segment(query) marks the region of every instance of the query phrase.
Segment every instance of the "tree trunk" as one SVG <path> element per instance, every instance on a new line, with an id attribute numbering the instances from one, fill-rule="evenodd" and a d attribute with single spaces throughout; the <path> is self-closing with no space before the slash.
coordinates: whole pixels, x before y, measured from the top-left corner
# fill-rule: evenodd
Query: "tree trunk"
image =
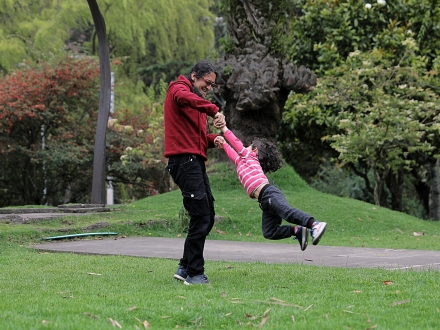
<path id="1" fill-rule="evenodd" d="M 439 170 L 440 162 L 438 158 L 435 163 L 431 163 L 430 166 L 431 188 L 429 208 L 429 218 L 436 220 L 440 220 L 440 174 Z"/>
<path id="2" fill-rule="evenodd" d="M 387 182 L 387 186 L 389 189 L 391 193 L 391 206 L 392 210 L 398 211 L 402 212 L 403 208 L 402 203 L 403 189 L 404 175 L 404 171 L 403 169 L 399 169 L 396 173 L 391 173 L 388 175 Z"/>
<path id="3" fill-rule="evenodd" d="M 375 204 L 383 207 L 387 207 L 387 201 L 385 189 L 386 178 L 387 178 L 389 170 L 388 169 L 384 171 L 378 171 L 378 169 L 373 167 L 375 180 L 374 195 Z"/>
<path id="4" fill-rule="evenodd" d="M 303 66 L 299 67 L 287 62 L 278 50 L 280 41 L 287 31 L 288 24 L 286 17 L 286 1 L 276 0 L 271 2 L 263 1 L 236 0 L 227 3 L 228 21 L 228 32 L 234 45 L 230 49 L 222 58 L 218 58 L 216 64 L 219 70 L 217 81 L 219 88 L 217 95 L 223 98 L 225 106 L 222 107 L 229 127 L 246 144 L 250 144 L 254 136 L 264 136 L 271 140 L 275 140 L 280 126 L 284 105 L 290 91 L 306 93 L 313 89 L 317 82 L 316 75 Z"/>

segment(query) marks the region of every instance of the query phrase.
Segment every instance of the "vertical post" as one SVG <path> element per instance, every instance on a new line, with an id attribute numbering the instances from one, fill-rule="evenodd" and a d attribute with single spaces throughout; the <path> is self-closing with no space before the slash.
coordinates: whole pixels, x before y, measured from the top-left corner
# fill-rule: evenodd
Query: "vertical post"
<path id="1" fill-rule="evenodd" d="M 99 109 L 96 133 L 95 138 L 95 143 L 93 169 L 92 193 L 91 204 L 105 204 L 106 192 L 105 186 L 106 172 L 105 164 L 106 138 L 106 131 L 110 105 L 111 84 L 110 73 L 110 65 L 109 52 L 106 34 L 106 28 L 104 19 L 100 11 L 96 0 L 87 0 L 90 8 L 98 38 L 98 47 L 100 67 L 100 94 Z"/>
<path id="2" fill-rule="evenodd" d="M 107 196 L 106 205 L 113 205 L 114 203 L 114 191 L 112 183 L 112 178 L 113 177 L 109 176 L 107 178 L 108 182 L 107 191 Z M 110 109 L 110 114 L 114 113 L 114 87 L 115 77 L 114 72 L 111 72 L 111 90 Z M 109 171 L 110 169 L 110 164 L 109 166 Z"/>

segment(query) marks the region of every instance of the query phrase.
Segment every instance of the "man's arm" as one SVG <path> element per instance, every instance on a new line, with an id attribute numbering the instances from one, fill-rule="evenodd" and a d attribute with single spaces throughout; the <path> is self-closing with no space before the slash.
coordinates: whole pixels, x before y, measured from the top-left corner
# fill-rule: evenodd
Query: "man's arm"
<path id="1" fill-rule="evenodd" d="M 175 84 L 172 88 L 172 92 L 173 98 L 176 102 L 182 106 L 187 106 L 195 110 L 205 113 L 209 116 L 214 118 L 219 111 L 219 109 L 216 105 L 209 101 L 201 97 L 190 91 L 186 85 L 182 84 Z M 225 116 L 222 114 L 223 118 Z"/>

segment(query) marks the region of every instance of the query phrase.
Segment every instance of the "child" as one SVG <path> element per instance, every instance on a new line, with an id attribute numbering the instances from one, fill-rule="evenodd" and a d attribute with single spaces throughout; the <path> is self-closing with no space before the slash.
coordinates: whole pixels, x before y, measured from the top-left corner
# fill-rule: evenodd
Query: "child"
<path id="1" fill-rule="evenodd" d="M 266 173 L 274 172 L 282 166 L 282 161 L 279 153 L 274 144 L 263 138 L 256 138 L 249 147 L 245 148 L 240 140 L 224 125 L 221 129 L 225 137 L 231 146 L 227 143 L 223 137 L 219 136 L 215 139 L 216 148 L 223 148 L 230 160 L 234 162 L 239 178 L 251 199 L 257 199 L 263 212 L 262 217 L 262 228 L 263 236 L 268 239 L 275 240 L 291 237 L 298 240 L 302 251 L 305 250 L 308 244 L 308 228 L 310 229 L 313 245 L 317 245 L 322 237 L 326 229 L 327 223 L 317 221 L 310 215 L 289 205 L 281 191 L 275 186 L 270 184 L 265 174 Z M 298 226 L 285 225 L 281 225 L 283 219 Z"/>

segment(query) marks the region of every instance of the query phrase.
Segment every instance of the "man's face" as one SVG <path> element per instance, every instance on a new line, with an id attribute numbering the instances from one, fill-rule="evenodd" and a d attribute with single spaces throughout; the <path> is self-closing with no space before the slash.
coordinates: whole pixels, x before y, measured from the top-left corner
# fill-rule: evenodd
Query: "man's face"
<path id="1" fill-rule="evenodd" d="M 197 78 L 194 73 L 190 74 L 193 81 L 194 91 L 196 94 L 204 98 L 205 98 L 207 94 L 211 88 L 216 87 L 215 82 L 216 77 L 215 73 L 211 72 L 200 78 Z"/>

